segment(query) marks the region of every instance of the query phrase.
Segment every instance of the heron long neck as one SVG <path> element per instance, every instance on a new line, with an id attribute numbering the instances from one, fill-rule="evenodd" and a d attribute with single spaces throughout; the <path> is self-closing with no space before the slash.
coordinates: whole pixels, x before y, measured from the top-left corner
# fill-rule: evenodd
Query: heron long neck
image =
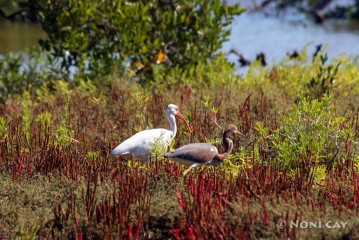
<path id="1" fill-rule="evenodd" d="M 233 142 L 229 137 L 229 132 L 225 132 L 223 135 L 223 144 L 225 147 L 225 151 L 222 153 L 216 155 L 215 158 L 220 161 L 224 161 L 228 156 L 231 152 L 233 148 Z"/>
<path id="2" fill-rule="evenodd" d="M 175 137 L 177 130 L 176 120 L 174 115 L 167 115 L 167 118 L 170 126 L 169 130 L 173 133 L 173 137 Z"/>

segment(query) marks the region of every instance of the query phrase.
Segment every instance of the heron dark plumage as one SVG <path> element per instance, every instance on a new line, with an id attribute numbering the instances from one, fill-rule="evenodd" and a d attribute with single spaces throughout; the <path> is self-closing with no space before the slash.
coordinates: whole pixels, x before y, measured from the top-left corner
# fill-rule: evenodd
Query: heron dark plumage
<path id="1" fill-rule="evenodd" d="M 176 162 L 183 164 L 190 167 L 184 172 L 184 176 L 190 169 L 203 165 L 218 165 L 222 163 L 228 156 L 231 152 L 233 148 L 233 141 L 229 137 L 230 133 L 239 133 L 239 132 L 236 126 L 232 124 L 228 125 L 223 134 L 223 144 L 226 150 L 222 153 L 218 153 L 218 149 L 214 146 L 210 144 L 204 143 L 194 143 L 186 145 L 165 154 L 165 158 L 172 158 Z"/>

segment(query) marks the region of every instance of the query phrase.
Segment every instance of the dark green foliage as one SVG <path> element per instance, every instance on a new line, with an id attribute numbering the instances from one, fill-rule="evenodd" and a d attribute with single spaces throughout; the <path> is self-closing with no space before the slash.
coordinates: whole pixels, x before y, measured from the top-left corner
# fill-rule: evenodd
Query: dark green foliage
<path id="1" fill-rule="evenodd" d="M 11 20 L 15 19 L 28 20 L 28 19 L 34 22 L 36 22 L 38 18 L 38 13 L 37 9 L 35 5 L 36 0 L 0 0 L 0 17 L 4 17 Z"/>
<path id="2" fill-rule="evenodd" d="M 5 17 L 7 17 L 11 18 L 11 17 L 21 13 L 25 10 L 27 1 L 25 0 L 20 1 L 8 0 L 0 0 L 0 13 Z"/>
<path id="3" fill-rule="evenodd" d="M 350 8 L 352 9 L 351 16 L 351 17 L 355 19 L 359 19 L 359 0 L 356 0 L 355 2 L 355 6 L 354 8 Z"/>
<path id="4" fill-rule="evenodd" d="M 322 55 L 321 53 L 317 58 L 316 61 L 320 60 L 319 61 L 317 65 L 318 69 L 316 76 L 311 78 L 311 79 L 308 84 L 308 88 L 309 94 L 312 98 L 316 98 L 320 99 L 324 94 L 328 93 L 332 90 L 335 79 L 336 74 L 338 73 L 338 69 L 340 65 L 340 62 L 336 64 L 330 64 L 326 65 L 328 58 L 327 54 Z"/>
<path id="5" fill-rule="evenodd" d="M 16 95 L 21 94 L 25 91 L 29 91 L 32 96 L 46 83 L 49 87 L 52 86 L 52 82 L 57 79 L 68 77 L 68 72 L 61 72 L 58 66 L 58 62 L 52 55 L 43 53 L 38 46 L 37 48 L 30 49 L 24 54 L 19 53 L 15 54 L 11 53 L 5 54 L 0 57 L 0 101 Z"/>
<path id="6" fill-rule="evenodd" d="M 130 64 L 131 68 L 140 76 L 141 81 L 150 81 L 152 77 L 152 65 L 158 62 L 172 67 L 177 66 L 184 68 L 204 61 L 213 56 L 229 35 L 230 31 L 227 27 L 232 21 L 234 16 L 239 14 L 243 11 L 238 5 L 233 6 L 223 5 L 220 0 L 190 1 L 181 0 L 171 1 L 144 0 L 140 1 L 88 1 L 84 0 L 70 1 L 48 1 L 43 0 L 38 2 L 37 6 L 40 11 L 41 23 L 49 38 L 40 42 L 46 50 L 52 50 L 56 56 L 63 57 L 62 67 L 67 69 L 73 64 L 80 65 L 87 60 L 89 64 L 88 69 L 96 73 L 105 74 L 109 73 L 115 69 L 123 69 L 125 62 Z M 80 68 L 80 71 L 86 71 L 86 68 Z"/>

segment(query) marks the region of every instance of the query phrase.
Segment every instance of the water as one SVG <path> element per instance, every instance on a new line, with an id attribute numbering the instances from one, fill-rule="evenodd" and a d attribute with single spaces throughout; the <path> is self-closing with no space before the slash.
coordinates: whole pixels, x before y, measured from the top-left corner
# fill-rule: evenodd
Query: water
<path id="1" fill-rule="evenodd" d="M 266 56 L 267 62 L 275 62 L 280 60 L 288 53 L 295 51 L 300 52 L 306 44 L 309 44 L 308 49 L 309 56 L 314 53 L 317 45 L 321 44 L 323 45 L 330 59 L 337 57 L 343 54 L 350 57 L 359 56 L 359 22 L 350 21 L 327 21 L 322 25 L 317 25 L 302 16 L 294 14 L 293 16 L 269 16 L 267 17 L 260 13 L 244 13 L 237 17 L 232 29 L 232 34 L 229 41 L 224 44 L 223 48 L 223 52 L 227 52 L 233 49 L 242 54 L 246 58 L 250 60 L 255 59 L 258 53 L 263 52 Z M 237 56 L 231 54 L 227 57 L 237 64 L 237 69 L 241 74 L 243 71 L 239 66 Z"/>
<path id="2" fill-rule="evenodd" d="M 14 22 L 6 20 L 0 18 L 0 54 L 10 52 L 18 52 L 24 50 L 25 48 L 33 46 L 37 44 L 39 39 L 46 39 L 46 33 L 42 30 L 41 26 L 32 23 L 28 23 Z"/>
<path id="3" fill-rule="evenodd" d="M 295 50 L 299 52 L 302 50 L 304 45 L 309 44 L 308 53 L 313 54 L 317 44 L 325 44 L 329 58 L 333 58 L 343 54 L 355 56 L 359 56 L 359 22 L 339 21 L 327 21 L 322 25 L 316 25 L 301 14 L 288 12 L 284 15 L 269 14 L 268 16 L 261 13 L 250 13 L 246 12 L 235 18 L 235 22 L 232 26 L 232 33 L 228 42 L 223 45 L 222 51 L 227 53 L 230 49 L 234 49 L 242 54 L 249 60 L 254 60 L 256 56 L 259 52 L 263 52 L 266 56 L 267 62 L 273 62 L 281 60 L 287 53 L 291 53 Z M 0 53 L 21 51 L 26 48 L 37 44 L 39 39 L 46 38 L 46 34 L 42 31 L 41 26 L 29 23 L 22 23 L 6 21 L 0 19 Z M 238 57 L 229 53 L 228 58 L 237 64 L 237 69 L 239 73 L 243 72 L 238 63 Z"/>

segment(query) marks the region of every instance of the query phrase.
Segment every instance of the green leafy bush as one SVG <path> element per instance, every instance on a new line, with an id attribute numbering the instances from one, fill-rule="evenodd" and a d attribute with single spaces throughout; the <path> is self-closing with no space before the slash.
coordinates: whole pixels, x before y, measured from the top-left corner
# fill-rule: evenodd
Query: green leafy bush
<path id="1" fill-rule="evenodd" d="M 88 61 L 88 69 L 94 73 L 102 75 L 124 67 L 123 63 L 127 62 L 140 78 L 143 83 L 151 80 L 153 71 L 151 65 L 156 62 L 183 68 L 202 62 L 213 56 L 230 34 L 230 29 L 226 27 L 232 22 L 234 16 L 240 14 L 243 10 L 237 4 L 233 6 L 222 4 L 220 0 L 190 1 L 181 0 L 171 1 L 101 1 L 88 1 L 84 0 L 68 1 L 51 1 L 43 0 L 37 2 L 42 25 L 48 35 L 48 39 L 41 41 L 42 46 L 46 49 L 53 51 L 56 56 L 63 58 L 62 67 L 67 69 L 74 64 L 78 66 L 84 65 L 84 61 Z M 83 72 L 87 70 L 80 67 Z"/>
<path id="2" fill-rule="evenodd" d="M 289 113 L 283 117 L 280 128 L 275 131 L 272 141 L 278 153 L 277 160 L 283 168 L 294 172 L 297 170 L 307 170 L 313 166 L 324 165 L 328 169 L 341 162 L 338 153 L 344 151 L 346 140 L 352 135 L 350 129 L 344 124 L 345 118 L 336 116 L 335 109 L 330 96 L 326 95 L 320 100 L 316 99 L 312 100 L 302 97 L 297 105 L 294 105 Z"/>
<path id="3" fill-rule="evenodd" d="M 57 62 L 54 56 L 45 53 L 38 47 L 27 49 L 24 54 L 20 53 L 15 54 L 11 53 L 4 54 L 0 60 L 0 99 L 4 100 L 9 97 L 20 94 L 21 95 L 24 91 L 28 91 L 32 95 L 45 84 L 50 84 L 52 80 L 66 78 L 57 66 Z"/>
<path id="4" fill-rule="evenodd" d="M 238 83 L 239 78 L 235 74 L 234 64 L 229 63 L 223 54 L 219 54 L 215 57 L 214 57 L 207 61 L 198 63 L 197 65 L 188 66 L 188 71 L 183 71 L 179 66 L 171 69 L 169 71 L 161 65 L 153 66 L 154 74 L 154 81 L 151 82 L 151 86 L 159 90 L 167 89 L 180 84 L 184 84 L 189 86 L 195 89 L 203 89 L 207 88 L 214 89 L 223 86 L 229 86 Z"/>
<path id="5" fill-rule="evenodd" d="M 319 54 L 315 59 L 313 65 L 314 68 L 318 68 L 316 72 L 316 76 L 312 77 L 307 85 L 308 89 L 308 94 L 313 98 L 321 98 L 324 94 L 329 93 L 330 93 L 333 87 L 335 80 L 336 74 L 338 73 L 339 67 L 341 63 L 340 62 L 336 64 L 330 64 L 326 65 L 326 63 L 328 59 L 327 54 L 321 55 L 323 54 Z"/>

